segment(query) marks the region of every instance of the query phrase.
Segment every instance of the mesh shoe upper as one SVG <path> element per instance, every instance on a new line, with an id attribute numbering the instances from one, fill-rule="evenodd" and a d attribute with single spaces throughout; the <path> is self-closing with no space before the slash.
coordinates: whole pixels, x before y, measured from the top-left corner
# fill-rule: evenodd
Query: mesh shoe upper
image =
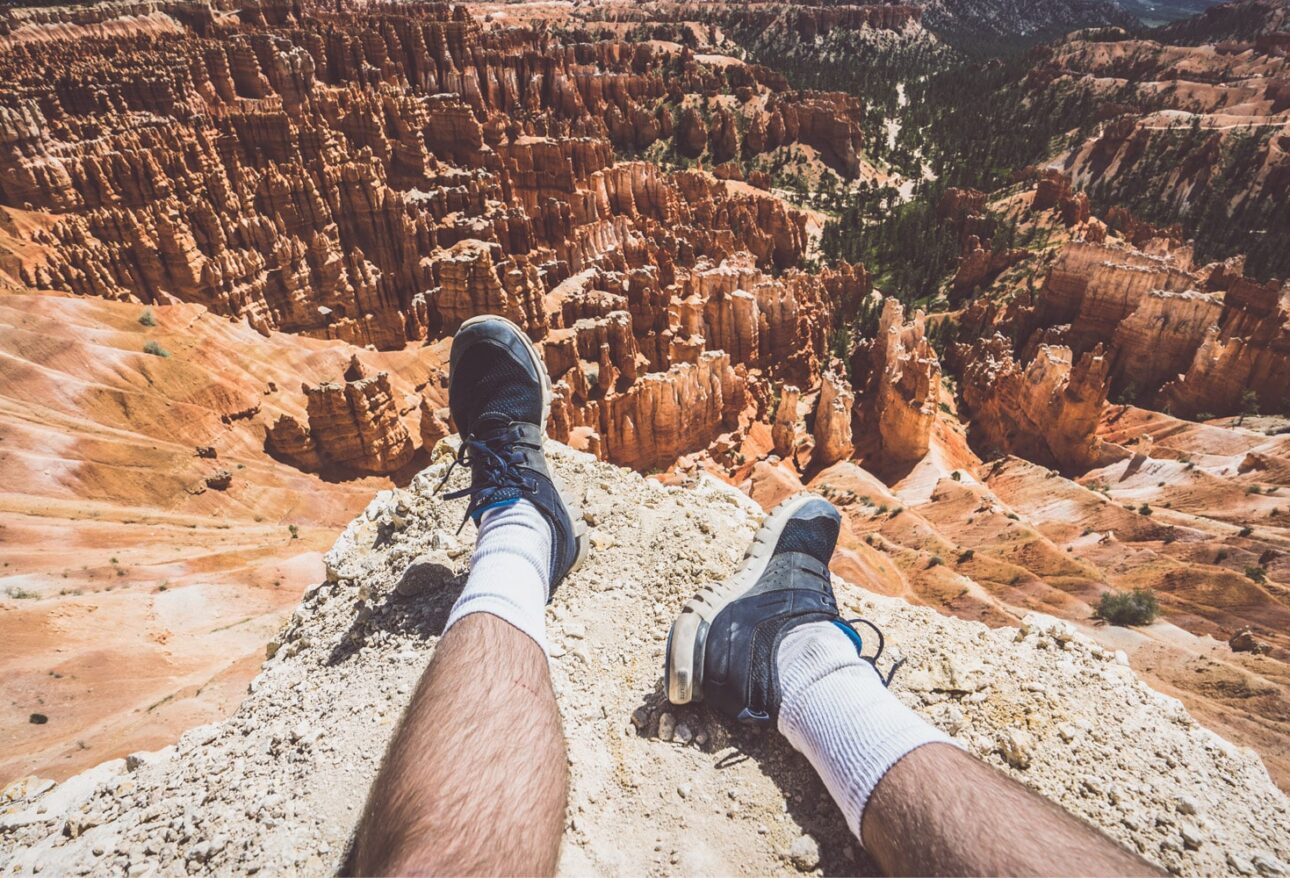
<path id="1" fill-rule="evenodd" d="M 721 712 L 745 722 L 767 724 L 777 715 L 780 695 L 774 652 L 788 631 L 806 622 L 838 620 L 838 612 L 827 567 L 840 529 L 840 516 L 830 503 L 814 498 L 797 511 L 785 525 L 762 574 L 749 590 L 721 610 L 715 617 L 707 633 L 704 661 L 703 698 Z"/>
<path id="2" fill-rule="evenodd" d="M 532 373 L 525 363 L 516 359 L 515 352 L 487 336 L 476 335 L 463 340 L 465 345 L 453 366 L 450 387 L 450 409 L 463 437 L 475 432 L 475 422 L 485 415 L 498 415 L 511 420 L 542 425 L 542 392 L 540 378 Z M 474 326 L 464 331 L 469 334 Z"/>
<path id="3" fill-rule="evenodd" d="M 823 501 L 813 501 L 802 509 L 800 514 L 786 523 L 776 544 L 775 554 L 790 553 L 803 553 L 826 565 L 830 562 L 840 529 L 840 518 L 832 506 Z"/>

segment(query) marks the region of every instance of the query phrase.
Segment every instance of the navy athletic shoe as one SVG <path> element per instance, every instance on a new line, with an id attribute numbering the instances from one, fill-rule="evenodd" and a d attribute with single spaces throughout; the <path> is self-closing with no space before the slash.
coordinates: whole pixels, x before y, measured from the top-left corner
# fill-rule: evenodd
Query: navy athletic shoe
<path id="1" fill-rule="evenodd" d="M 466 517 L 477 523 L 486 511 L 526 500 L 531 501 L 550 525 L 553 533 L 550 567 L 550 591 L 582 562 L 587 550 L 586 526 L 557 489 L 545 459 L 543 444 L 552 395 L 551 383 L 540 354 L 525 333 L 507 319 L 487 314 L 464 322 L 454 337 L 450 357 L 449 398 L 451 414 L 462 438 L 458 454 L 444 481 L 459 463 L 471 466 L 471 487 L 445 494 L 446 499 L 470 497 Z"/>
<path id="2" fill-rule="evenodd" d="M 816 495 L 803 492 L 783 502 L 773 510 L 756 535 L 739 570 L 724 583 L 704 587 L 684 605 L 668 636 L 665 676 L 669 701 L 678 705 L 702 699 L 724 714 L 748 724 L 769 725 L 777 716 L 781 698 L 775 655 L 784 637 L 797 626 L 813 622 L 834 622 L 853 640 L 860 655 L 861 637 L 840 619 L 828 568 L 841 525 L 841 516 L 831 504 Z"/>

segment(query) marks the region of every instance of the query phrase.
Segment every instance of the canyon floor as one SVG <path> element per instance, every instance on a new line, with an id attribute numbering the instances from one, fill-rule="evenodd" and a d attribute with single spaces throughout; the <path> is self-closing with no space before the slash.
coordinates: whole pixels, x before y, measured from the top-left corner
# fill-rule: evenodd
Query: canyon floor
<path id="1" fill-rule="evenodd" d="M 321 380 L 342 374 L 353 351 L 343 344 L 265 337 L 196 306 L 143 306 L 77 297 L 11 292 L 0 294 L 0 549 L 0 638 L 8 645 L 0 659 L 0 690 L 8 707 L 0 718 L 0 776 L 64 776 L 136 748 L 162 746 L 186 729 L 225 715 L 236 706 L 270 639 L 322 569 L 321 558 L 339 528 L 390 478 L 333 480 L 304 473 L 271 459 L 244 414 L 273 406 L 307 375 Z M 396 375 L 397 384 L 411 395 L 437 354 L 430 349 L 390 355 L 358 352 Z M 141 352 L 145 336 L 164 345 L 170 356 L 161 359 Z M 227 489 L 208 489 L 205 480 L 222 469 L 233 475 Z M 146 309 L 157 325 L 148 328 L 137 322 Z M 214 458 L 199 457 L 197 448 L 213 448 Z"/>

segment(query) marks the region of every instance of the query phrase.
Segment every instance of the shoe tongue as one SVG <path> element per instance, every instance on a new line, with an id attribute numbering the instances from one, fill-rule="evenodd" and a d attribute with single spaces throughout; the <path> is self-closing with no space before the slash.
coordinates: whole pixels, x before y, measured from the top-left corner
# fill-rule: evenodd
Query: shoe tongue
<path id="1" fill-rule="evenodd" d="M 493 412 L 487 412 L 477 417 L 472 427 L 472 435 L 478 439 L 486 439 L 510 427 L 513 421 L 509 415 Z"/>

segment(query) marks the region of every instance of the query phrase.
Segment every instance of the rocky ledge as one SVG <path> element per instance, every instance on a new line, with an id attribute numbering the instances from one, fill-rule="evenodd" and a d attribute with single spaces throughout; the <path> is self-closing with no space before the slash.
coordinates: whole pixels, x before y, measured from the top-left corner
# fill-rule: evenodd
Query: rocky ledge
<path id="1" fill-rule="evenodd" d="M 322 873 L 338 866 L 383 750 L 464 581 L 473 534 L 454 535 L 463 509 L 434 495 L 450 449 L 440 444 L 433 465 L 404 490 L 382 492 L 344 532 L 328 556 L 328 580 L 309 590 L 236 713 L 228 721 L 191 730 L 172 748 L 115 760 L 58 784 L 29 778 L 7 788 L 0 809 L 0 869 L 6 874 Z M 662 655 L 669 618 L 698 583 L 730 573 L 762 515 L 749 499 L 706 478 L 690 488 L 667 487 L 552 443 L 556 471 L 584 507 L 595 550 L 586 566 L 561 587 L 549 616 L 553 676 L 566 726 L 572 781 L 561 871 L 569 874 L 872 871 L 811 768 L 778 737 L 726 724 L 700 706 L 672 709 L 660 694 Z M 848 613 L 869 617 L 886 630 L 891 651 L 908 659 L 893 685 L 899 696 L 986 760 L 1178 875 L 1284 875 L 1290 855 L 1290 801 L 1275 788 L 1259 758 L 1197 725 L 1180 704 L 1138 681 L 1121 654 L 1107 652 L 1056 619 L 1032 614 L 1018 630 L 957 620 L 836 580 L 840 602 Z"/>

